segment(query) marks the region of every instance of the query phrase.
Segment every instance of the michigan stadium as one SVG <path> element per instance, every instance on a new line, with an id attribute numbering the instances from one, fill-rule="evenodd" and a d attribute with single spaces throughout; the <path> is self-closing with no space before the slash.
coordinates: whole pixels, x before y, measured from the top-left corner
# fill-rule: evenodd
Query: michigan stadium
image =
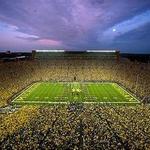
<path id="1" fill-rule="evenodd" d="M 43 1 L 31 1 L 27 3 L 25 0 L 12 2 L 2 0 L 0 7 L 0 111 L 0 150 L 7 150 L 71 150 L 150 150 L 150 56 L 149 33 L 150 13 L 147 7 L 150 5 L 149 1 L 141 2 L 133 0 L 133 2 L 126 0 L 119 1 L 115 4 L 110 1 L 88 0 L 82 1 L 78 0 L 70 1 L 51 1 L 47 0 Z M 123 10 L 130 10 L 128 12 Z"/>

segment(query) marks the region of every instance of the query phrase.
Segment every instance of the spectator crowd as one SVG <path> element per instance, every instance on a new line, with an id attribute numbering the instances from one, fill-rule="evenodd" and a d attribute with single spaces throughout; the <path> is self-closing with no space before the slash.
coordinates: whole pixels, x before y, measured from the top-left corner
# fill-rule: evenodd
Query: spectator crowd
<path id="1" fill-rule="evenodd" d="M 18 112 L 8 115 L 2 118 L 2 122 L 0 130 L 0 143 L 1 149 L 63 149 L 105 149 L 116 150 L 129 149 L 150 150 L 150 108 L 144 105 L 142 106 L 129 107 L 123 106 L 122 107 L 118 106 L 93 105 L 73 104 L 67 105 L 41 106 L 25 106 L 21 108 Z"/>
<path id="2" fill-rule="evenodd" d="M 33 82 L 40 81 L 73 81 L 75 76 L 77 81 L 111 81 L 121 84 L 141 99 L 142 104 L 133 107 L 121 106 L 86 104 L 78 103 L 72 103 L 68 105 L 38 106 L 23 106 L 18 110 L 10 114 L 0 114 L 0 145 L 1 149 L 78 149 L 137 149 L 146 150 L 150 149 L 150 109 L 149 105 L 143 105 L 150 102 L 150 64 L 145 64 L 137 62 L 132 62 L 125 60 L 118 63 L 112 60 L 79 60 L 73 59 L 75 60 L 37 60 L 31 61 L 9 62 L 0 64 L 0 107 L 7 105 L 11 102 L 11 97 L 18 92 Z"/>

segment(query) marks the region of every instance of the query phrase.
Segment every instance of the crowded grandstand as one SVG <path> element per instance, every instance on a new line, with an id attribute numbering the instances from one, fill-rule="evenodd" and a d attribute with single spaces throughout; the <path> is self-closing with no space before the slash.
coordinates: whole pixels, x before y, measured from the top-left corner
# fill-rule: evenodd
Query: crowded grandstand
<path id="1" fill-rule="evenodd" d="M 149 105 L 150 101 L 150 63 L 145 63 L 137 61 L 130 61 L 129 59 L 121 57 L 119 51 L 111 50 L 93 50 L 70 52 L 66 52 L 62 50 L 35 50 L 28 55 L 27 59 L 18 56 L 9 60 L 8 54 L 6 59 L 5 55 L 0 63 L 0 118 L 1 122 L 0 131 L 0 145 L 1 149 L 142 149 L 150 149 L 150 109 Z M 138 104 L 130 106 L 125 103 L 121 105 L 109 103 L 85 103 L 81 101 L 75 101 L 74 97 L 80 98 L 77 96 L 83 93 L 81 85 L 76 84 L 71 87 L 71 92 L 73 96 L 67 99 L 68 103 L 62 104 L 60 103 L 62 99 L 59 99 L 59 103 L 47 104 L 38 104 L 34 103 L 30 104 L 15 103 L 14 99 L 19 95 L 22 94 L 22 91 L 31 85 L 39 82 L 60 83 L 72 83 L 83 83 L 114 83 L 122 87 L 138 100 Z M 88 97 L 84 102 L 93 101 L 92 97 Z M 22 55 L 26 57 L 26 53 Z"/>

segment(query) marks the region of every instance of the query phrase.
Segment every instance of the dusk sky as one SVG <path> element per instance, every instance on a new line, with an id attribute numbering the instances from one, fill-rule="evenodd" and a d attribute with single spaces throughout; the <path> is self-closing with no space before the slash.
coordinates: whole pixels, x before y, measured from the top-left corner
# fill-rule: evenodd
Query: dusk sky
<path id="1" fill-rule="evenodd" d="M 116 49 L 122 52 L 139 53 L 150 53 L 150 0 L 0 0 L 0 51 L 6 50 L 17 51 L 30 51 L 34 49 L 60 49 L 75 50 L 98 49 Z"/>

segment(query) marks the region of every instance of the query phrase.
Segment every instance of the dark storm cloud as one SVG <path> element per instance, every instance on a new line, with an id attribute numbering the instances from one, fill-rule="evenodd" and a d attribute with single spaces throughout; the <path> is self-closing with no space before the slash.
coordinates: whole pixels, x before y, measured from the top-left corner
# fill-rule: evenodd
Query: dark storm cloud
<path id="1" fill-rule="evenodd" d="M 143 24 L 145 25 L 134 26 L 132 29 L 130 25 L 124 29 L 127 31 L 122 31 L 122 25 L 129 21 L 134 23 L 134 17 L 139 16 L 147 12 L 150 8 L 150 0 L 143 0 L 104 0 L 0 0 L 0 22 L 4 23 L 9 26 L 4 28 L 6 32 L 13 26 L 17 27 L 12 30 L 7 40 L 12 40 L 11 36 L 14 37 L 13 41 L 17 43 L 18 39 L 25 43 L 23 49 L 26 49 L 26 43 L 28 48 L 32 45 L 31 47 L 51 48 L 55 49 L 56 48 L 78 49 L 101 48 L 109 48 L 113 45 L 114 48 L 128 49 L 128 44 L 120 47 L 118 44 L 115 45 L 118 36 L 114 36 L 113 37 L 114 33 L 110 31 L 115 27 L 119 27 L 123 33 L 119 35 L 120 40 L 123 39 L 128 43 L 128 38 L 125 38 L 124 34 L 130 34 L 130 32 L 134 33 L 133 38 L 134 36 L 136 40 L 136 33 L 132 32 L 142 27 L 142 31 L 139 32 L 145 32 L 150 29 L 145 27 L 149 22 L 148 17 L 145 17 L 148 21 Z M 113 36 L 110 42 L 110 38 L 104 37 L 105 33 L 109 33 L 108 37 L 109 36 Z M 0 41 L 3 39 L 0 37 Z"/>

